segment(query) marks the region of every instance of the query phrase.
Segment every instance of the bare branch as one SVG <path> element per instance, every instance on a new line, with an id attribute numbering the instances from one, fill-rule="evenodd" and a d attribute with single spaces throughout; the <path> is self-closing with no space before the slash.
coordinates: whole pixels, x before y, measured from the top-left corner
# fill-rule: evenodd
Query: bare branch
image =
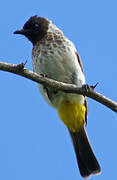
<path id="1" fill-rule="evenodd" d="M 21 64 L 15 65 L 17 64 L 11 64 L 0 62 L 0 70 L 10 72 L 19 75 L 36 82 L 42 84 L 46 86 L 48 86 L 56 90 L 60 90 L 65 92 L 68 93 L 72 93 L 81 94 L 91 98 L 97 101 L 106 106 L 115 112 L 117 112 L 117 103 L 100 94 L 97 92 L 96 92 L 91 88 L 88 89 L 88 90 L 82 87 L 80 88 L 75 85 L 71 84 L 68 84 L 56 81 L 42 76 L 43 75 L 38 75 L 38 74 L 31 71 L 25 68 L 24 67 L 25 64 Z"/>

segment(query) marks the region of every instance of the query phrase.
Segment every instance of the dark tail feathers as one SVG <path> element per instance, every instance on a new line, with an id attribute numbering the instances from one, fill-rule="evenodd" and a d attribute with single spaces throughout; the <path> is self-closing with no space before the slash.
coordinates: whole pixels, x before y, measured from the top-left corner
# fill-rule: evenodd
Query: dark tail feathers
<path id="1" fill-rule="evenodd" d="M 75 133 L 69 131 L 71 136 L 72 140 L 75 150 L 76 155 L 79 168 L 80 172 L 82 177 L 86 178 L 90 176 L 92 174 L 98 174 L 101 170 L 100 166 L 93 152 L 91 147 L 86 133 L 84 128 L 81 128 L 83 129 L 79 132 Z"/>

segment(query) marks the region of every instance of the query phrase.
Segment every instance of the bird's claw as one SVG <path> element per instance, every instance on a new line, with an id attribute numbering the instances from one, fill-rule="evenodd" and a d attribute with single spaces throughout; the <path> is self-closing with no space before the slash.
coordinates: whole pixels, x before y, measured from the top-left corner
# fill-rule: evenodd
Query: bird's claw
<path id="1" fill-rule="evenodd" d="M 90 88 L 92 88 L 94 90 L 99 83 L 98 81 L 95 85 L 91 85 Z"/>
<path id="2" fill-rule="evenodd" d="M 45 74 L 40 73 L 41 76 L 45 78 L 49 77 Z"/>
<path id="3" fill-rule="evenodd" d="M 94 85 L 90 85 L 90 86 L 87 84 L 82 85 L 82 88 L 87 91 L 91 89 L 94 90 L 99 83 L 98 82 Z"/>
<path id="4" fill-rule="evenodd" d="M 14 67 L 19 71 L 20 70 L 23 70 L 27 62 L 27 60 L 23 63 L 18 64 Z"/>

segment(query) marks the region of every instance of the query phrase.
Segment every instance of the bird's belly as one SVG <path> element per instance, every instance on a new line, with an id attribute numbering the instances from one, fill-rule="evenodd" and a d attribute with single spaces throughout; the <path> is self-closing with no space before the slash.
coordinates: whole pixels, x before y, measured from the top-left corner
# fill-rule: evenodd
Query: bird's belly
<path id="1" fill-rule="evenodd" d="M 61 51 L 53 51 L 53 54 L 49 53 L 50 52 L 46 53 L 49 55 L 45 56 L 42 54 L 37 57 L 34 57 L 33 60 L 33 67 L 35 72 L 40 74 L 40 73 L 45 75 L 49 78 L 59 81 L 67 83 L 74 84 L 78 85 L 79 87 L 83 84 L 85 83 L 85 79 L 84 74 L 82 71 L 80 66 L 76 57 L 75 57 L 70 53 L 66 53 L 60 54 Z"/>
<path id="2" fill-rule="evenodd" d="M 40 73 L 45 75 L 49 78 L 59 81 L 71 84 L 75 84 L 79 87 L 83 86 L 81 85 L 84 84 L 85 84 L 85 80 L 84 75 L 78 62 L 77 58 L 72 53 L 64 52 L 66 53 L 61 53 L 58 51 L 53 51 L 53 54 L 49 53 L 46 54 L 49 54 L 45 56 L 41 54 L 37 57 L 33 58 L 33 63 L 34 71 L 39 74 L 41 74 Z M 56 108 L 58 108 L 62 103 L 65 100 L 73 102 L 77 102 L 79 101 L 82 105 L 84 102 L 84 96 L 81 95 L 65 93 L 60 91 L 56 93 L 54 93 L 49 87 L 48 89 L 43 87 L 43 85 L 39 85 L 40 90 L 43 95 L 45 99 L 48 103 Z M 49 97 L 48 95 L 49 93 Z"/>

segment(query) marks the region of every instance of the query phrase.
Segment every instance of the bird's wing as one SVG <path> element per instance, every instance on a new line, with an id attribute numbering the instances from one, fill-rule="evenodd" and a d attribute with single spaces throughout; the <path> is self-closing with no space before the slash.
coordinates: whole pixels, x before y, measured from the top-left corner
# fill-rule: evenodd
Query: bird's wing
<path id="1" fill-rule="evenodd" d="M 84 104 L 86 108 L 85 119 L 87 125 L 88 112 L 88 102 L 87 97 L 85 97 L 85 101 Z M 77 57 L 77 59 L 83 73 L 84 73 L 82 62 L 80 57 L 77 51 L 75 53 Z"/>

